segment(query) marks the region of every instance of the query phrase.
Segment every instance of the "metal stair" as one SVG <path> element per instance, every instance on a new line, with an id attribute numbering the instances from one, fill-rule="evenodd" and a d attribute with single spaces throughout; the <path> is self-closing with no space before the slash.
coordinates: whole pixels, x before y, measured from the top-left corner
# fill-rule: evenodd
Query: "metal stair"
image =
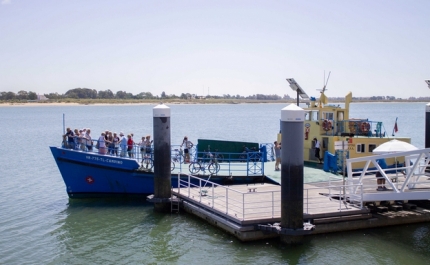
<path id="1" fill-rule="evenodd" d="M 180 209 L 180 204 L 181 200 L 177 197 L 176 196 L 172 196 L 170 202 L 171 200 L 171 213 L 179 213 Z"/>

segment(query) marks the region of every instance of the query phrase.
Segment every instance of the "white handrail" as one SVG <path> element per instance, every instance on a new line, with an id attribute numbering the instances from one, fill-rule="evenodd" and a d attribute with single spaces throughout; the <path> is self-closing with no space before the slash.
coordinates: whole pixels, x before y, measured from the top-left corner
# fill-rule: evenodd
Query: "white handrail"
<path id="1" fill-rule="evenodd" d="M 231 187 L 223 186 L 213 182 L 204 180 L 188 174 L 188 181 L 182 181 L 178 176 L 178 192 L 180 193 L 184 188 L 188 189 L 184 196 L 191 198 L 208 207 L 234 217 L 240 220 L 244 220 L 247 218 L 266 216 L 272 218 L 280 217 L 281 213 L 281 189 L 269 191 L 249 192 L 240 191 Z M 362 186 L 362 184 L 354 184 L 350 185 L 333 185 L 321 187 L 304 188 L 304 204 L 303 202 L 304 213 L 312 213 L 313 211 L 320 210 L 325 207 L 329 207 L 319 193 L 327 192 L 327 199 L 332 200 L 335 198 L 339 200 L 339 206 L 335 207 L 339 212 L 354 207 L 361 209 L 363 207 L 362 196 L 351 198 L 342 193 L 343 188 L 348 189 L 357 186 Z M 318 195 L 312 197 L 309 195 L 311 190 L 317 190 L 322 192 L 313 193 Z M 234 199 L 233 194 L 240 194 L 240 200 Z M 203 182 L 205 182 L 206 188 L 211 190 L 205 190 L 201 187 Z M 198 183 L 196 186 L 191 182 Z"/>

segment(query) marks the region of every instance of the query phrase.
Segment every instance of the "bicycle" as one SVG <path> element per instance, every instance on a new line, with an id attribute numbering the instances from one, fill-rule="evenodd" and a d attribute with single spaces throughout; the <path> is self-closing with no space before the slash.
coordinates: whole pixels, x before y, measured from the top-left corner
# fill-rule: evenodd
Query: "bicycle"
<path id="1" fill-rule="evenodd" d="M 206 169 L 212 174 L 216 174 L 220 171 L 220 166 L 218 162 L 216 157 L 211 153 L 207 151 L 201 160 L 201 162 L 197 161 L 195 161 L 191 162 L 189 166 L 189 170 L 192 174 L 196 174 L 201 171 L 206 171 Z"/>
<path id="2" fill-rule="evenodd" d="M 153 167 L 153 163 L 152 154 L 145 154 L 143 158 L 142 157 L 142 161 L 141 164 L 142 162 L 141 168 L 145 169 L 146 170 L 152 170 Z"/>
<path id="3" fill-rule="evenodd" d="M 184 156 L 183 151 L 180 147 L 180 149 L 175 149 L 172 151 L 176 152 L 172 155 L 171 164 L 171 170 L 172 172 L 175 168 L 175 163 L 183 164 L 184 162 Z"/>

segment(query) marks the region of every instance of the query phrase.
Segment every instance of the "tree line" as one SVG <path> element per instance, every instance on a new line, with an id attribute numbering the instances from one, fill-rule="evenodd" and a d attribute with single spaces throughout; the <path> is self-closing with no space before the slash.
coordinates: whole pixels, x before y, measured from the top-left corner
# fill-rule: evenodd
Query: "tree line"
<path id="1" fill-rule="evenodd" d="M 154 95 L 150 92 L 142 92 L 135 94 L 120 90 L 115 93 L 110 90 L 102 90 L 98 91 L 94 89 L 84 88 L 75 88 L 68 90 L 65 94 L 54 93 L 44 94 L 45 97 L 51 100 L 78 99 L 125 99 L 130 100 L 134 99 L 138 100 L 151 99 L 182 99 L 186 100 L 191 99 L 231 99 L 260 100 L 294 100 L 288 95 L 281 96 L 274 94 L 270 95 L 258 94 L 247 96 L 224 94 L 222 96 L 212 95 L 203 96 L 189 93 L 181 93 L 180 95 L 168 94 L 163 91 L 160 95 Z M 38 99 L 38 94 L 32 91 L 26 91 L 22 90 L 17 93 L 4 91 L 0 93 L 0 101 L 21 101 L 34 100 Z M 369 97 L 353 97 L 353 101 L 398 101 L 403 99 L 397 98 L 393 96 L 373 96 Z M 430 97 L 410 97 L 407 101 L 429 101 Z M 342 102 L 345 98 L 329 97 L 329 100 L 338 102 Z"/>
<path id="2" fill-rule="evenodd" d="M 154 95 L 150 92 L 141 92 L 135 95 L 125 91 L 118 91 L 115 93 L 110 90 L 102 90 L 98 91 L 94 89 L 84 88 L 76 88 L 68 90 L 65 94 L 54 93 L 44 94 L 45 97 L 52 100 L 69 99 L 136 99 L 140 100 L 147 99 L 197 99 L 201 98 L 226 99 L 246 99 L 269 100 L 278 100 L 283 98 L 277 95 L 268 95 L 258 94 L 245 97 L 238 94 L 234 95 L 227 94 L 220 96 L 210 96 L 212 95 L 201 96 L 189 93 L 182 93 L 178 96 L 174 94 L 168 94 L 163 91 L 160 95 Z M 22 90 L 17 93 L 11 92 L 0 92 L 0 100 L 4 101 L 21 100 L 35 100 L 39 97 L 35 92 Z M 284 99 L 289 97 L 285 94 Z"/>

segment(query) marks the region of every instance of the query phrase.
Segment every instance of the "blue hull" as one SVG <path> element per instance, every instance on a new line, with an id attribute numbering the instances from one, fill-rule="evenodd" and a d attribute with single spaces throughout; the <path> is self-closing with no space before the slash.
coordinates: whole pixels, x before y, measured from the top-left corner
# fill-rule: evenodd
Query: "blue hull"
<path id="1" fill-rule="evenodd" d="M 85 152 L 56 147 L 50 147 L 50 148 L 66 186 L 66 190 L 70 198 L 110 197 L 117 196 L 144 197 L 154 193 L 154 173 L 141 170 L 139 170 L 139 163 L 133 159 L 101 155 L 94 153 Z M 266 182 L 279 184 L 278 183 L 264 176 L 236 176 L 232 178 L 228 176 L 211 176 L 210 181 L 223 185 Z M 172 186 L 177 188 L 178 178 L 178 174 L 172 174 Z M 188 175 L 181 175 L 181 179 L 188 179 Z M 202 178 L 209 178 L 209 176 L 199 176 Z"/>

